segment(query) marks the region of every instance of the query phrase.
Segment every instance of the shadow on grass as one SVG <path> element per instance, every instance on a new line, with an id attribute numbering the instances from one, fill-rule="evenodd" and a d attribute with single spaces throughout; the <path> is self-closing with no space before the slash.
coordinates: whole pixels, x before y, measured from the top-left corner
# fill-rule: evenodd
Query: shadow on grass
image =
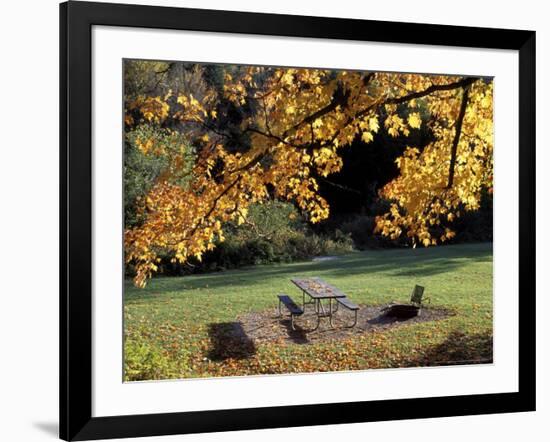
<path id="1" fill-rule="evenodd" d="M 160 290 L 163 294 L 176 293 L 196 289 L 216 289 L 222 287 L 250 288 L 255 285 L 264 285 L 266 280 L 278 278 L 288 278 L 298 275 L 313 275 L 328 278 L 348 277 L 355 275 L 367 275 L 379 272 L 387 272 L 389 276 L 399 277 L 430 276 L 452 271 L 472 262 L 490 262 L 492 258 L 492 243 L 485 243 L 414 249 L 397 249 L 359 252 L 343 256 L 338 259 L 322 261 L 310 261 L 278 265 L 263 265 L 229 271 L 181 277 L 165 277 L 153 279 L 145 290 L 134 290 L 131 286 L 131 280 L 127 282 L 126 296 L 131 300 L 148 299 Z"/>
<path id="2" fill-rule="evenodd" d="M 469 335 L 456 331 L 449 335 L 445 341 L 423 352 L 423 354 L 407 360 L 404 365 L 409 367 L 430 366 L 461 365 L 476 364 L 489 364 L 493 362 L 493 335 L 489 332 Z"/>
<path id="3" fill-rule="evenodd" d="M 295 330 L 292 329 L 291 320 L 289 319 L 283 319 L 280 324 L 284 325 L 287 331 L 288 337 L 293 343 L 298 344 L 307 344 L 310 342 L 307 336 L 308 330 L 303 328 L 295 322 Z"/>
<path id="4" fill-rule="evenodd" d="M 410 321 L 411 317 L 401 317 L 389 316 L 385 313 L 381 313 L 381 314 L 375 317 L 367 320 L 368 325 L 377 326 L 390 325 L 396 323 L 402 323 Z"/>
<path id="5" fill-rule="evenodd" d="M 208 354 L 209 359 L 215 361 L 222 361 L 228 359 L 244 359 L 252 357 L 256 352 L 256 347 L 253 341 L 249 338 L 240 322 L 226 322 L 224 323 L 215 323 L 209 324 L 208 332 L 212 346 Z"/>

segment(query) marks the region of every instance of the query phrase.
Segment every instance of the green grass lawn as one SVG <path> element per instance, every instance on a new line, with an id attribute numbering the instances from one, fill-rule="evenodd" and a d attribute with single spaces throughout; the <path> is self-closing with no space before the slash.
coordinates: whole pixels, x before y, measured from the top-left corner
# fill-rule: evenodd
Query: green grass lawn
<path id="1" fill-rule="evenodd" d="M 125 380 L 134 380 L 286 373 L 419 366 L 492 361 L 492 243 L 482 243 L 425 248 L 355 252 L 333 260 L 260 266 L 232 271 L 185 277 L 157 277 L 150 281 L 145 289 L 135 288 L 130 280 L 125 283 Z M 413 284 L 425 285 L 425 295 L 431 299 L 430 306 L 447 308 L 455 314 L 442 320 L 400 326 L 332 342 L 301 344 L 284 341 L 258 345 L 249 356 L 217 360 L 210 357 L 213 343 L 209 331 L 218 324 L 235 322 L 238 316 L 253 311 L 274 310 L 277 304 L 276 293 L 285 292 L 301 301 L 300 291 L 289 281 L 292 276 L 318 276 L 344 291 L 352 301 L 360 304 L 383 305 L 392 301 L 408 302 Z"/>

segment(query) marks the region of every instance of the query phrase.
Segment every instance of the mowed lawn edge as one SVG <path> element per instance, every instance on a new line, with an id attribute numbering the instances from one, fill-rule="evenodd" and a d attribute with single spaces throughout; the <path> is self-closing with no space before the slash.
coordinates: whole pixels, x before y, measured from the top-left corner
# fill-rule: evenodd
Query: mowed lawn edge
<path id="1" fill-rule="evenodd" d="M 490 363 L 492 358 L 493 294 L 493 268 L 492 243 L 477 243 L 410 249 L 372 250 L 348 254 L 332 259 L 252 267 L 229 271 L 180 277 L 155 277 L 144 290 L 134 287 L 130 279 L 125 282 L 124 305 L 125 355 L 125 381 L 330 371 L 479 363 Z M 295 276 L 318 276 L 342 290 L 353 302 L 364 305 L 382 306 L 392 301 L 408 302 L 413 284 L 423 285 L 431 307 L 448 309 L 452 315 L 439 321 L 409 324 L 331 342 L 307 343 L 272 342 L 259 344 L 241 337 L 229 336 L 223 339 L 223 330 L 238 322 L 240 316 L 253 312 L 276 310 L 278 293 L 284 292 L 301 301 L 301 294 L 289 279 Z M 220 346 L 230 348 L 221 358 L 215 351 Z"/>

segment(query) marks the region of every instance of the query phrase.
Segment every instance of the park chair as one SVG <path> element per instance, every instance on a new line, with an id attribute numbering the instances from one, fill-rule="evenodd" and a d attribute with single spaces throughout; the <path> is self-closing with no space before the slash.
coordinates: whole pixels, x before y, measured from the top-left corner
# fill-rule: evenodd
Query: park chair
<path id="1" fill-rule="evenodd" d="M 423 286 L 415 285 L 411 294 L 411 304 L 420 307 L 422 306 L 422 300 L 424 291 L 424 287 Z M 424 301 L 428 300 L 429 303 L 429 300 L 427 297 Z"/>
<path id="2" fill-rule="evenodd" d="M 398 317 L 407 318 L 412 317 L 418 315 L 423 304 L 423 302 L 429 301 L 429 298 L 423 298 L 424 290 L 424 286 L 415 285 L 412 291 L 411 295 L 410 304 L 401 304 L 394 302 L 391 303 L 380 311 L 389 316 L 394 316 Z"/>

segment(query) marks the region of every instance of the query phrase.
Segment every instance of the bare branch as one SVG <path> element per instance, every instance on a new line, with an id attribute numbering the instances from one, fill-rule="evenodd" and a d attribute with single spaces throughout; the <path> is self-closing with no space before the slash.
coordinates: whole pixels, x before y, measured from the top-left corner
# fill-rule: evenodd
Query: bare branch
<path id="1" fill-rule="evenodd" d="M 385 101 L 384 104 L 400 104 L 418 98 L 420 98 L 435 92 L 453 90 L 459 88 L 464 88 L 470 85 L 479 79 L 478 77 L 467 77 L 459 81 L 443 85 L 433 85 L 425 89 L 425 90 L 413 93 L 400 97 L 392 98 Z"/>
<path id="2" fill-rule="evenodd" d="M 465 113 L 467 107 L 469 91 L 469 85 L 463 87 L 463 92 L 460 110 L 456 121 L 455 128 L 455 132 L 453 142 L 451 148 L 451 157 L 450 161 L 447 188 L 448 189 L 452 188 L 453 184 L 458 145 L 462 129 L 463 121 Z"/>
<path id="3" fill-rule="evenodd" d="M 284 132 L 283 137 L 284 138 L 291 132 L 295 130 L 304 124 L 313 123 L 317 119 L 336 109 L 336 107 L 341 106 L 346 106 L 349 97 L 349 93 L 345 92 L 341 88 L 337 88 L 337 89 L 334 93 L 330 103 L 302 120 L 298 123 Z M 368 73 L 363 80 L 364 87 L 367 87 L 370 82 L 374 77 L 375 73 Z"/>

